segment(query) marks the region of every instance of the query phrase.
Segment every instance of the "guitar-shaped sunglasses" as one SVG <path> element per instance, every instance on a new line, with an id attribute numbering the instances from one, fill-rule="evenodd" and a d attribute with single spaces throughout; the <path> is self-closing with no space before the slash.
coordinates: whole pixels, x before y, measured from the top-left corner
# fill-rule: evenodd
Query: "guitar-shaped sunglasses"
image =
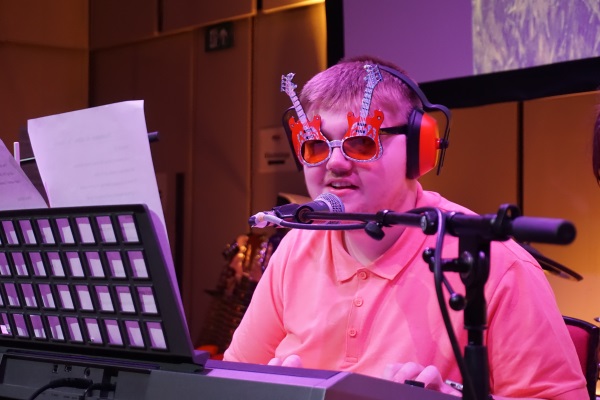
<path id="1" fill-rule="evenodd" d="M 294 73 L 282 75 L 281 84 L 281 91 L 286 93 L 292 101 L 297 118 L 291 116 L 287 122 L 289 126 L 292 145 L 297 159 L 303 164 L 309 166 L 319 165 L 327 161 L 331 156 L 333 148 L 339 147 L 346 158 L 358 162 L 368 162 L 377 160 L 381 157 L 383 150 L 380 140 L 380 127 L 384 119 L 383 112 L 375 109 L 373 115 L 369 115 L 370 107 L 374 88 L 383 79 L 377 65 L 366 64 L 364 67 L 367 73 L 365 79 L 367 83 L 361 105 L 359 116 L 355 116 L 353 112 L 348 112 L 348 130 L 341 140 L 327 140 L 320 130 L 321 120 L 320 115 L 314 115 L 312 121 L 309 121 L 295 92 L 297 86 L 292 81 Z M 403 133 L 397 130 L 392 133 Z"/>

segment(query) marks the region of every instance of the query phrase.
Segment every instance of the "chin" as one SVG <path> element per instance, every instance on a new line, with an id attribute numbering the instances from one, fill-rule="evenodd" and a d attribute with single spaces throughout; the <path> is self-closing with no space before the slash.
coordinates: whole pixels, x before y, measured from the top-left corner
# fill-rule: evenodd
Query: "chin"
<path id="1" fill-rule="evenodd" d="M 354 203 L 350 201 L 346 201 L 342 197 L 342 203 L 343 201 L 344 205 L 345 212 L 350 213 L 368 213 L 373 212 L 363 205 Z"/>

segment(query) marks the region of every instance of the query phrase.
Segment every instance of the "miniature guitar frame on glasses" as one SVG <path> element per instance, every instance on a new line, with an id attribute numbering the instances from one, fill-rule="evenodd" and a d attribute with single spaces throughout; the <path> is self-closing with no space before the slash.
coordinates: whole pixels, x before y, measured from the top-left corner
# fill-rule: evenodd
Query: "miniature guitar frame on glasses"
<path id="1" fill-rule="evenodd" d="M 322 122 L 319 115 L 314 115 L 313 120 L 309 121 L 295 92 L 296 85 L 292 83 L 293 73 L 282 75 L 281 91 L 287 93 L 292 101 L 298 120 L 292 116 L 283 123 L 290 127 L 286 130 L 298 161 L 307 166 L 314 166 L 324 163 L 330 158 L 333 148 L 340 147 L 343 154 L 347 159 L 358 162 L 367 162 L 377 160 L 383 152 L 379 137 L 379 130 L 384 118 L 381 110 L 375 110 L 374 115 L 368 116 L 374 88 L 382 79 L 378 66 L 366 64 L 363 68 L 367 71 L 365 92 L 363 96 L 360 112 L 357 118 L 352 111 L 347 114 L 348 128 L 342 140 L 329 140 L 322 134 L 320 127 Z"/>
<path id="2" fill-rule="evenodd" d="M 288 123 L 292 133 L 292 143 L 298 160 L 303 161 L 302 152 L 302 144 L 309 140 L 327 140 L 322 134 L 320 130 L 321 120 L 319 115 L 315 115 L 312 121 L 308 121 L 306 115 L 295 91 L 297 85 L 292 82 L 295 73 L 290 73 L 281 76 L 281 91 L 286 93 L 292 101 L 298 120 L 297 122 L 294 117 L 290 117 Z"/>
<path id="3" fill-rule="evenodd" d="M 369 112 L 373 93 L 375 86 L 382 80 L 382 76 L 377 65 L 366 64 L 364 68 L 367 72 L 365 79 L 367 82 L 358 119 L 355 117 L 353 112 L 349 112 L 347 117 L 348 121 L 349 130 L 344 137 L 361 136 L 367 136 L 374 140 L 377 151 L 373 158 L 367 161 L 373 161 L 378 159 L 381 155 L 383 150 L 380 141 L 379 134 L 379 130 L 384 118 L 382 110 L 375 110 L 373 116 L 369 116 Z"/>

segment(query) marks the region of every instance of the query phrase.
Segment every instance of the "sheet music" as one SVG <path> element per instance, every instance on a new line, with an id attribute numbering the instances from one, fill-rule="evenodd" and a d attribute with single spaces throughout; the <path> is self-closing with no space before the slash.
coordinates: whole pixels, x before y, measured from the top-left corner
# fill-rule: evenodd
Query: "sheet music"
<path id="1" fill-rule="evenodd" d="M 23 209 L 46 208 L 48 207 L 42 196 L 35 187 L 23 171 L 4 143 L 0 139 L 0 210 L 14 210 Z"/>
<path id="2" fill-rule="evenodd" d="M 166 262 L 170 269 L 171 280 L 177 291 L 178 287 L 168 240 L 165 221 L 152 160 L 143 106 L 143 101 L 127 101 L 34 119 L 28 121 L 28 130 L 35 159 L 47 193 L 51 207 L 61 207 L 145 203 L 151 212 Z"/>

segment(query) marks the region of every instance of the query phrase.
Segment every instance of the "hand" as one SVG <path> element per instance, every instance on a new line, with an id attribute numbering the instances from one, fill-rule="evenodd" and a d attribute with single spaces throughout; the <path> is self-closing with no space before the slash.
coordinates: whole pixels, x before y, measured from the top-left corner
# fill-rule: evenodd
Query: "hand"
<path id="1" fill-rule="evenodd" d="M 462 393 L 448 385 L 444 382 L 438 369 L 432 365 L 425 367 L 413 362 L 409 362 L 407 363 L 395 363 L 386 365 L 382 378 L 396 382 L 403 383 L 407 380 L 412 380 L 422 382 L 426 388 L 438 391 L 447 394 L 458 396 L 462 396 Z"/>
<path id="2" fill-rule="evenodd" d="M 272 358 L 268 363 L 268 365 L 279 366 L 291 367 L 302 368 L 302 363 L 301 358 L 297 355 L 293 354 L 283 359 L 283 360 L 279 358 Z"/>

